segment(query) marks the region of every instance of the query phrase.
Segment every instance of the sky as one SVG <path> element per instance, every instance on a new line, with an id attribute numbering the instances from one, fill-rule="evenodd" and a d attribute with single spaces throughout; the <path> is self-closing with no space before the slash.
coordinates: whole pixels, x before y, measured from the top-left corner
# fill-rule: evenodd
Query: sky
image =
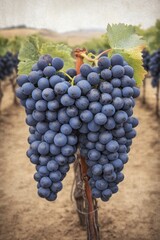
<path id="1" fill-rule="evenodd" d="M 160 18 L 160 0 L 0 0 L 0 28 L 21 25 L 25 25 L 29 27 L 38 28 L 45 28 L 53 30 L 59 32 L 64 32 L 77 30 L 82 29 L 105 29 L 108 23 L 123 23 L 137 25 L 141 24 L 142 27 L 146 28 L 151 26 L 155 24 L 156 19 Z"/>

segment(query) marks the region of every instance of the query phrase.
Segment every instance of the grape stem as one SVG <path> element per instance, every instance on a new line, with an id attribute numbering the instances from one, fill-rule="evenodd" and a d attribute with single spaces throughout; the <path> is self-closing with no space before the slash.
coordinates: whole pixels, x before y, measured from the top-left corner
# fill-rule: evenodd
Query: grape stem
<path id="1" fill-rule="evenodd" d="M 113 49 L 108 49 L 104 51 L 103 52 L 96 56 L 94 57 L 96 58 L 91 58 L 85 53 L 87 52 L 82 53 L 84 52 L 80 53 L 81 57 L 82 57 L 89 61 L 90 62 L 91 62 L 95 63 L 96 66 L 96 63 L 100 57 L 104 54 L 107 53 Z"/>
<path id="2" fill-rule="evenodd" d="M 70 81 L 73 82 L 73 78 L 71 76 L 70 78 L 70 74 L 69 76 L 65 71 L 61 70 L 62 71 L 58 71 L 62 73 L 69 78 Z"/>
<path id="3" fill-rule="evenodd" d="M 113 49 L 109 48 L 111 49 L 108 49 L 102 52 L 98 55 L 96 57 L 97 60 L 104 54 L 109 52 Z"/>

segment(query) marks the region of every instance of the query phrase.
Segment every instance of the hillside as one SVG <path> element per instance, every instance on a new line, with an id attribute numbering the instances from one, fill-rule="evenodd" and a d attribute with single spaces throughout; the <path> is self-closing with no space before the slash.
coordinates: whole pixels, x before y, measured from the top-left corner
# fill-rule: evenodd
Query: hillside
<path id="1" fill-rule="evenodd" d="M 5 37 L 24 36 L 30 35 L 33 34 L 39 34 L 44 37 L 55 40 L 56 41 L 62 41 L 66 42 L 70 45 L 73 46 L 79 44 L 81 44 L 86 41 L 90 39 L 99 37 L 104 33 L 103 31 L 93 30 L 85 30 L 75 31 L 63 33 L 61 34 L 50 30 L 44 29 L 23 28 L 22 28 L 15 28 L 11 29 L 6 29 L 0 30 L 0 35 L 4 36 Z"/>

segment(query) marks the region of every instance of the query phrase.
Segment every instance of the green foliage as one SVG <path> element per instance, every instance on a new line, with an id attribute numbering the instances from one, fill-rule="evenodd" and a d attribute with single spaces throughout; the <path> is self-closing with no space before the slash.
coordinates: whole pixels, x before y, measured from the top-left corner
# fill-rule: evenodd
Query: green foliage
<path id="1" fill-rule="evenodd" d="M 23 43 L 24 39 L 24 38 L 17 36 L 16 37 L 9 39 L 8 44 L 8 48 L 7 46 L 8 50 L 8 51 L 12 52 L 14 54 L 18 53 L 22 43 Z"/>
<path id="2" fill-rule="evenodd" d="M 21 37 L 15 36 L 17 37 L 11 38 L 5 38 L 1 36 L 0 37 L 0 56 L 4 56 L 8 50 L 9 51 L 12 52 L 14 54 L 18 53 L 22 42 L 23 42 L 23 38 Z"/>
<path id="3" fill-rule="evenodd" d="M 66 70 L 71 67 L 74 67 L 74 60 L 71 56 L 72 49 L 69 46 L 62 43 L 58 44 L 54 44 L 53 42 L 47 42 L 43 44 L 41 49 L 40 52 L 41 55 L 49 54 L 53 57 L 59 57 L 63 59 L 65 64 L 63 70 Z"/>
<path id="4" fill-rule="evenodd" d="M 39 50 L 40 52 L 40 48 L 42 44 L 41 39 L 35 35 L 33 35 L 28 37 L 27 37 L 23 43 L 20 49 L 19 56 L 19 60 L 22 61 L 27 61 L 29 59 L 33 61 L 36 61 L 39 57 L 40 55 Z"/>
<path id="5" fill-rule="evenodd" d="M 8 39 L 1 36 L 0 37 L 0 56 L 4 56 L 6 54 L 8 46 L 8 41 L 9 43 Z"/>
<path id="6" fill-rule="evenodd" d="M 105 50 L 109 48 L 109 45 L 107 35 L 103 35 L 99 38 L 94 38 L 89 41 L 86 42 L 81 46 L 87 49 L 88 50 L 95 50 L 97 52 L 100 50 Z"/>
<path id="7" fill-rule="evenodd" d="M 107 34 L 111 50 L 109 53 L 109 56 L 113 55 L 111 54 L 117 53 L 121 54 L 128 63 L 129 64 L 133 67 L 134 71 L 134 77 L 136 81 L 137 86 L 141 85 L 143 80 L 146 73 L 146 72 L 143 67 L 142 52 L 141 54 L 143 47 L 144 49 L 144 42 L 141 37 L 136 34 L 134 26 L 122 24 L 113 24 L 112 26 L 108 24 L 107 30 Z"/>
<path id="8" fill-rule="evenodd" d="M 149 49 L 151 52 L 156 51 L 159 47 L 160 49 L 160 20 L 157 20 L 155 26 L 149 28 L 145 31 L 144 32 L 144 37 L 148 45 Z"/>
<path id="9" fill-rule="evenodd" d="M 32 66 L 38 59 L 40 55 L 39 53 L 40 49 L 40 48 L 42 44 L 41 38 L 35 35 L 31 35 L 33 36 L 28 36 L 25 40 L 21 46 L 19 53 L 19 57 L 18 57 L 20 61 L 18 66 L 18 70 L 19 74 L 28 74 L 31 70 Z"/>
<path id="10" fill-rule="evenodd" d="M 122 54 L 127 62 L 134 68 L 134 77 L 138 86 L 142 85 L 142 81 L 146 73 L 142 65 L 143 64 L 141 51 L 146 46 L 143 41 L 141 35 L 145 39 L 151 51 L 155 50 L 159 47 L 160 31 L 160 20 L 157 20 L 156 25 L 146 30 L 142 29 L 141 26 L 134 26 L 122 24 L 118 24 L 108 25 L 107 30 L 107 34 L 105 34 L 100 38 L 96 38 L 86 42 L 82 45 L 88 50 L 94 50 L 97 52 L 102 49 L 105 50 L 111 48 L 109 55 L 116 53 Z M 49 54 L 53 57 L 59 57 L 63 59 L 65 63 L 64 70 L 70 67 L 74 67 L 74 60 L 72 56 L 71 57 L 72 50 L 67 44 L 61 43 L 57 44 L 50 40 L 44 40 L 43 38 L 34 35 L 26 38 L 21 47 L 19 57 L 20 61 L 19 68 L 19 74 L 29 73 L 33 64 L 38 61 L 39 57 L 45 54 Z M 88 57 L 94 57 L 92 53 Z"/>
<path id="11" fill-rule="evenodd" d="M 133 48 L 137 46 L 145 44 L 141 37 L 136 34 L 135 31 L 134 27 L 131 25 L 126 25 L 121 23 L 119 24 L 113 24 L 112 26 L 110 25 L 107 26 L 107 34 L 110 46 L 113 49 L 128 49 Z"/>
<path id="12" fill-rule="evenodd" d="M 159 48 L 160 48 L 160 19 L 156 21 L 155 25 L 147 29 L 142 29 L 141 26 L 134 26 L 135 30 L 137 34 L 143 36 L 143 37 L 145 41 L 147 46 L 146 47 L 150 52 L 154 52 L 155 51 Z"/>
<path id="13" fill-rule="evenodd" d="M 19 71 L 17 72 L 20 74 L 28 74 L 31 70 L 33 64 L 36 63 L 41 55 L 49 54 L 50 55 L 53 57 L 59 57 L 63 59 L 67 63 L 64 68 L 65 71 L 65 69 L 73 66 L 73 59 L 71 56 L 71 51 L 73 50 L 66 45 L 64 44 L 55 44 L 53 41 L 44 39 L 41 37 L 37 35 L 33 35 L 28 37 L 27 37 L 20 49 L 19 58 L 20 62 L 18 68 Z"/>
<path id="14" fill-rule="evenodd" d="M 111 49 L 109 52 L 109 57 L 113 54 L 117 53 L 121 54 L 128 63 L 129 64 L 133 67 L 134 71 L 134 77 L 136 81 L 137 86 L 141 86 L 143 80 L 146 73 L 142 65 L 143 65 L 142 54 L 141 54 L 143 47 L 144 49 L 145 44 L 144 40 L 142 38 L 140 33 L 144 33 L 145 32 L 138 27 L 130 25 L 126 25 L 121 23 L 119 24 L 108 25 L 107 29 L 107 33 L 100 38 L 98 39 L 93 39 L 83 44 L 83 47 L 87 48 L 89 50 L 93 50 L 97 51 L 101 49 L 108 50 L 106 49 Z M 88 63 L 88 59 L 84 61 Z M 88 55 L 91 57 L 93 56 Z M 139 32 L 139 34 L 136 33 Z"/>

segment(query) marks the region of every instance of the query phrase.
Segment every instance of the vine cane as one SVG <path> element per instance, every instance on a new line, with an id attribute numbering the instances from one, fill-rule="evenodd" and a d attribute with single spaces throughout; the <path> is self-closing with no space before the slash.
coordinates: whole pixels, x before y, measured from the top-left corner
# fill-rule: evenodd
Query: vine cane
<path id="1" fill-rule="evenodd" d="M 146 77 L 147 79 L 146 75 L 143 82 L 143 96 L 142 103 L 145 104 L 146 104 Z"/>
<path id="2" fill-rule="evenodd" d="M 12 88 L 12 89 L 14 97 L 13 96 L 13 101 L 14 105 L 18 105 L 18 103 L 16 95 L 16 82 L 17 74 L 15 71 L 9 80 Z"/>
<path id="3" fill-rule="evenodd" d="M 97 201 L 92 198 L 91 188 L 90 188 L 88 180 L 89 180 L 87 174 L 87 165 L 84 157 L 82 157 L 78 152 L 77 157 L 80 163 L 80 170 L 81 180 L 82 180 L 84 184 L 83 197 L 83 201 L 86 211 L 87 209 L 86 220 L 87 236 L 87 240 L 100 240 L 99 230 L 98 223 L 97 203 Z M 78 75 L 80 72 L 80 67 L 83 63 L 83 59 L 82 55 L 86 53 L 86 50 L 84 49 L 77 49 L 73 52 L 75 53 L 76 61 L 76 70 Z M 80 216 L 79 214 L 79 217 L 81 220 Z"/>
<path id="4" fill-rule="evenodd" d="M 3 95 L 2 84 L 1 78 L 0 80 L 0 114 L 1 112 L 1 107 Z"/>
<path id="5" fill-rule="evenodd" d="M 156 113 L 157 117 L 160 117 L 160 112 L 158 111 L 160 111 L 159 107 L 160 95 L 160 80 L 158 80 L 157 90 L 156 95 Z"/>

